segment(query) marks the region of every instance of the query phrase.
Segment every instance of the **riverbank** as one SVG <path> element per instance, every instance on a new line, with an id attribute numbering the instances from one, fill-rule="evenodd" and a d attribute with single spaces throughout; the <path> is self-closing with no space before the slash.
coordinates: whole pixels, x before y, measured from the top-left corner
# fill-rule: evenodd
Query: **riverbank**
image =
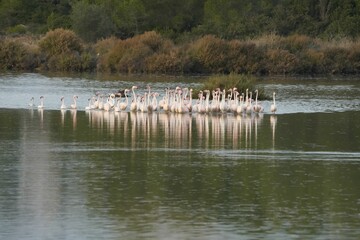
<path id="1" fill-rule="evenodd" d="M 352 75 L 360 73 L 360 40 L 342 39 L 327 41 L 302 35 L 295 35 L 284 37 L 272 34 L 253 39 L 243 40 L 224 40 L 211 35 L 207 35 L 197 39 L 191 39 L 177 43 L 153 31 L 149 32 L 124 40 L 113 37 L 101 40 L 93 44 L 86 44 L 71 30 L 57 29 L 49 32 L 44 36 L 28 36 L 4 37 L 0 39 L 0 70 L 28 71 L 90 72 L 107 73 L 135 73 L 158 74 L 227 74 L 232 73 L 262 76 L 283 75 Z"/>

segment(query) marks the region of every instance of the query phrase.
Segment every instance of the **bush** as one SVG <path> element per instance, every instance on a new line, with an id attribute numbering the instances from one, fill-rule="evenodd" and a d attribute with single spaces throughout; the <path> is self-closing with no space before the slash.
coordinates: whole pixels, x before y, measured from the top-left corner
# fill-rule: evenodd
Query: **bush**
<path id="1" fill-rule="evenodd" d="M 267 51 L 266 55 L 267 59 L 267 69 L 268 73 L 273 74 L 281 74 L 294 73 L 298 63 L 298 60 L 296 56 L 288 51 L 289 50 L 276 49 L 272 49 Z"/>
<path id="2" fill-rule="evenodd" d="M 73 31 L 61 29 L 56 29 L 49 32 L 40 40 L 39 45 L 41 50 L 46 57 L 46 62 L 42 69 L 46 69 L 54 71 L 91 71 L 96 69 L 96 55 L 90 47 L 86 52 L 84 45 L 80 39 L 76 35 Z"/>
<path id="3" fill-rule="evenodd" d="M 106 69 L 112 72 L 118 71 L 119 72 L 135 73 L 136 72 L 146 72 L 150 70 L 147 67 L 148 59 L 155 59 L 162 55 L 166 55 L 166 52 L 169 52 L 173 44 L 168 40 L 163 39 L 160 35 L 155 32 L 147 32 L 132 38 L 128 39 L 117 42 L 114 47 L 110 49 L 107 55 L 108 59 L 102 67 L 102 69 Z M 152 56 L 155 54 L 159 55 L 156 57 Z"/>
<path id="4" fill-rule="evenodd" d="M 110 67 L 109 61 L 109 57 L 110 53 L 115 46 L 121 42 L 121 40 L 115 37 L 108 37 L 110 38 L 103 39 L 98 41 L 94 46 L 94 51 L 96 52 L 97 60 L 96 58 L 97 64 L 96 69 L 101 72 L 105 72 L 107 71 L 111 72 Z"/>
<path id="5" fill-rule="evenodd" d="M 237 40 L 229 41 L 228 67 L 231 72 L 238 73 L 244 73 L 249 74 L 262 73 L 264 70 L 264 65 L 263 61 L 264 57 L 264 52 L 258 47 L 253 43 L 249 42 L 245 42 Z"/>
<path id="6" fill-rule="evenodd" d="M 0 40 L 0 69 L 5 70 L 33 70 L 38 67 L 39 63 L 39 57 L 38 52 L 24 41 L 24 42 L 14 38 L 15 39 L 6 39 Z M 25 40 L 22 37 L 21 40 Z"/>
<path id="7" fill-rule="evenodd" d="M 50 58 L 55 55 L 59 55 L 65 53 L 76 52 L 79 54 L 81 53 L 83 49 L 83 45 L 81 40 L 76 35 L 73 31 L 59 28 L 48 32 L 40 41 L 39 44 L 40 50 L 49 58 Z"/>
<path id="8" fill-rule="evenodd" d="M 178 49 L 174 49 L 168 53 L 158 53 L 151 56 L 147 58 L 146 64 L 148 72 L 155 73 L 173 73 L 177 74 L 185 72 L 184 71 L 181 53 Z"/>
<path id="9" fill-rule="evenodd" d="M 304 35 L 295 34 L 281 39 L 278 43 L 280 48 L 287 50 L 291 53 L 296 53 L 307 50 L 308 49 L 315 48 L 315 44 L 316 45 L 313 39 L 309 37 Z"/>
<path id="10" fill-rule="evenodd" d="M 208 35 L 201 38 L 196 41 L 190 46 L 189 51 L 190 57 L 194 59 L 194 62 L 198 63 L 204 73 L 229 73 L 229 69 L 227 67 L 229 47 L 226 41 L 215 37 L 211 35 Z"/>
<path id="11" fill-rule="evenodd" d="M 344 49 L 342 48 L 332 47 L 323 50 L 324 56 L 324 60 L 322 63 L 322 65 L 326 73 L 336 74 L 351 73 L 352 73 L 351 68 L 351 64 L 348 57 L 350 52 L 350 50 Z"/>
<path id="12" fill-rule="evenodd" d="M 22 24 L 18 24 L 18 25 L 11 27 L 9 27 L 6 31 L 7 34 L 25 34 L 27 32 L 27 28 L 26 26 Z"/>
<path id="13" fill-rule="evenodd" d="M 163 51 L 167 49 L 170 46 L 168 45 L 172 45 L 169 40 L 165 40 L 162 36 L 154 31 L 149 31 L 151 32 L 146 32 L 133 38 L 133 41 L 138 41 L 149 47 L 153 52 Z"/>
<path id="14" fill-rule="evenodd" d="M 238 92 L 241 94 L 241 93 L 245 93 L 247 88 L 250 92 L 253 92 L 253 96 L 256 89 L 256 80 L 253 76 L 240 74 L 237 74 L 232 73 L 228 75 L 218 75 L 210 76 L 204 83 L 204 84 L 201 89 L 197 89 L 194 93 L 194 96 L 198 96 L 197 95 L 200 90 L 210 90 L 210 91 L 214 90 L 218 88 L 221 90 L 225 89 L 226 90 L 236 87 Z M 267 96 L 262 88 L 260 88 L 258 93 L 259 94 L 258 98 L 261 99 L 269 99 L 269 97 Z"/>

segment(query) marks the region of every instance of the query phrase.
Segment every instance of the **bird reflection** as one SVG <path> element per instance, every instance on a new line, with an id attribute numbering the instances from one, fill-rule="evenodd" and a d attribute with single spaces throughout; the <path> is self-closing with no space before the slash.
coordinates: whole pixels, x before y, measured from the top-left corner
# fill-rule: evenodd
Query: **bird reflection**
<path id="1" fill-rule="evenodd" d="M 256 149 L 260 146 L 264 147 L 265 142 L 273 143 L 269 147 L 275 148 L 275 138 L 277 115 L 272 114 L 268 115 L 266 119 L 270 119 L 270 124 L 263 124 L 264 114 L 260 113 L 252 114 L 201 114 L 197 113 L 183 114 L 167 112 L 115 111 L 102 111 L 98 110 L 79 112 L 75 109 L 61 111 L 61 124 L 64 128 L 67 124 L 72 124 L 74 132 L 77 128 L 77 122 L 83 113 L 87 118 L 81 118 L 88 122 L 89 131 L 96 131 L 100 134 L 107 134 L 112 137 L 115 141 L 131 148 L 149 148 L 156 147 L 190 149 L 194 148 L 199 149 L 247 149 L 252 150 Z M 41 126 L 43 123 L 43 109 L 38 109 Z M 262 131 L 264 126 L 268 126 L 271 131 Z M 66 117 L 67 111 L 70 111 L 71 118 Z M 271 134 L 266 135 L 267 132 Z"/>
<path id="2" fill-rule="evenodd" d="M 65 118 L 66 110 L 64 109 L 59 110 L 61 111 L 61 125 L 64 126 Z"/>
<path id="3" fill-rule="evenodd" d="M 75 131 L 77 123 L 77 119 L 76 114 L 77 116 L 77 111 L 78 110 L 74 109 L 69 110 L 71 111 L 72 122 L 73 124 L 73 128 Z"/>
<path id="4" fill-rule="evenodd" d="M 277 120 L 277 116 L 275 115 L 271 115 L 270 118 L 270 123 L 272 131 L 272 144 L 274 146 L 272 146 L 274 150 L 275 144 L 275 135 Z"/>
<path id="5" fill-rule="evenodd" d="M 42 108 L 38 108 L 38 113 L 40 121 L 40 125 L 42 129 L 43 128 L 44 120 L 44 109 Z"/>
<path id="6" fill-rule="evenodd" d="M 197 147 L 208 149 L 209 148 L 256 149 L 258 146 L 258 133 L 261 128 L 264 117 L 263 114 L 243 114 L 239 115 L 227 114 L 187 114 L 148 112 L 122 112 L 91 111 L 87 112 L 89 124 L 91 128 L 111 135 L 123 140 L 132 147 L 146 147 L 159 146 L 154 144 L 164 144 L 160 147 L 173 148 L 182 148 L 191 149 L 195 143 Z M 274 144 L 275 134 L 276 115 L 271 115 L 270 119 L 272 134 L 272 141 Z M 76 110 L 72 113 L 74 129 L 76 126 Z"/>

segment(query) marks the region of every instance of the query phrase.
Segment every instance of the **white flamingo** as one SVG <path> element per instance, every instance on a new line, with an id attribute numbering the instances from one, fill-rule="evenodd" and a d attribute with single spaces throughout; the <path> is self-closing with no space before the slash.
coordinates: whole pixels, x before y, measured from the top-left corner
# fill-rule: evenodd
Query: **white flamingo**
<path id="1" fill-rule="evenodd" d="M 270 110 L 273 114 L 274 113 L 277 111 L 277 108 L 275 100 L 276 93 L 274 91 L 273 94 L 273 103 L 270 108 Z"/>
<path id="2" fill-rule="evenodd" d="M 28 105 L 30 107 L 34 107 L 35 106 L 34 101 L 34 97 L 31 97 L 31 98 Z"/>
<path id="3" fill-rule="evenodd" d="M 85 110 L 91 110 L 92 108 L 92 98 L 89 98 L 88 101 L 88 106 L 85 107 Z"/>
<path id="4" fill-rule="evenodd" d="M 249 93 L 250 96 L 248 100 L 249 102 L 247 106 L 246 111 L 247 114 L 251 114 L 253 109 L 252 108 L 252 92 Z"/>
<path id="5" fill-rule="evenodd" d="M 240 101 L 237 107 L 236 112 L 237 114 L 241 114 L 243 111 L 243 95 L 242 95 L 238 98 L 240 98 Z"/>
<path id="6" fill-rule="evenodd" d="M 62 96 L 61 99 L 61 104 L 60 109 L 62 109 L 62 110 L 66 109 L 66 106 L 64 102 L 64 96 Z"/>
<path id="7" fill-rule="evenodd" d="M 137 90 L 137 86 L 133 86 L 132 89 L 133 96 L 132 98 L 132 102 L 130 108 L 131 111 L 136 111 L 137 109 L 137 97 L 135 91 L 136 88 Z"/>
<path id="8" fill-rule="evenodd" d="M 73 109 L 77 109 L 77 101 L 75 101 L 79 98 L 78 97 L 77 95 L 74 95 L 73 98 L 74 103 L 72 104 L 71 105 L 72 110 Z"/>
<path id="9" fill-rule="evenodd" d="M 44 107 L 44 96 L 40 96 L 40 105 L 38 105 L 38 109 L 43 109 Z"/>
<path id="10" fill-rule="evenodd" d="M 128 100 L 127 93 L 129 90 L 130 89 L 126 89 L 124 90 L 125 98 L 125 102 L 119 102 L 119 107 L 121 111 L 125 111 L 128 105 Z"/>
<path id="11" fill-rule="evenodd" d="M 258 102 L 258 91 L 256 88 L 255 93 L 256 93 L 255 104 L 253 108 L 254 112 L 259 113 L 259 112 L 263 112 L 264 109 L 263 108 Z"/>

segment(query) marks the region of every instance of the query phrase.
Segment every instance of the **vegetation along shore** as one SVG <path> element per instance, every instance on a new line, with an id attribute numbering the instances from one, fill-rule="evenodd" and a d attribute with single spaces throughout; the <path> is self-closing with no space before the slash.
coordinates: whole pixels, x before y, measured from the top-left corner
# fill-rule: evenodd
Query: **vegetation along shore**
<path id="1" fill-rule="evenodd" d="M 154 31 L 146 32 L 127 39 L 112 37 L 101 39 L 94 43 L 84 42 L 73 30 L 61 29 L 51 30 L 42 36 L 35 35 L 6 36 L 0 37 L 0 70 L 5 71 L 40 71 L 82 72 L 129 73 L 182 74 L 226 74 L 230 73 L 243 74 L 268 75 L 298 74 L 303 75 L 328 74 L 360 74 L 360 40 L 353 40 L 346 38 L 334 40 L 325 40 L 297 34 L 288 36 L 281 36 L 274 34 L 270 34 L 247 40 L 227 40 L 211 35 L 206 35 L 188 42 L 176 43 L 172 40 Z"/>
<path id="2" fill-rule="evenodd" d="M 222 74 L 279 75 L 357 74 L 360 70 L 360 4 L 353 0 L 307 0 L 303 1 L 289 0 L 264 1 L 260 0 L 228 0 L 224 1 L 204 0 L 188 0 L 180 1 L 169 0 L 137 1 L 115 0 L 94 1 L 90 0 L 72 1 L 68 0 L 58 1 L 22 1 L 2 0 L 0 4 L 0 71 L 45 71 L 123 73 L 188 74 Z"/>

